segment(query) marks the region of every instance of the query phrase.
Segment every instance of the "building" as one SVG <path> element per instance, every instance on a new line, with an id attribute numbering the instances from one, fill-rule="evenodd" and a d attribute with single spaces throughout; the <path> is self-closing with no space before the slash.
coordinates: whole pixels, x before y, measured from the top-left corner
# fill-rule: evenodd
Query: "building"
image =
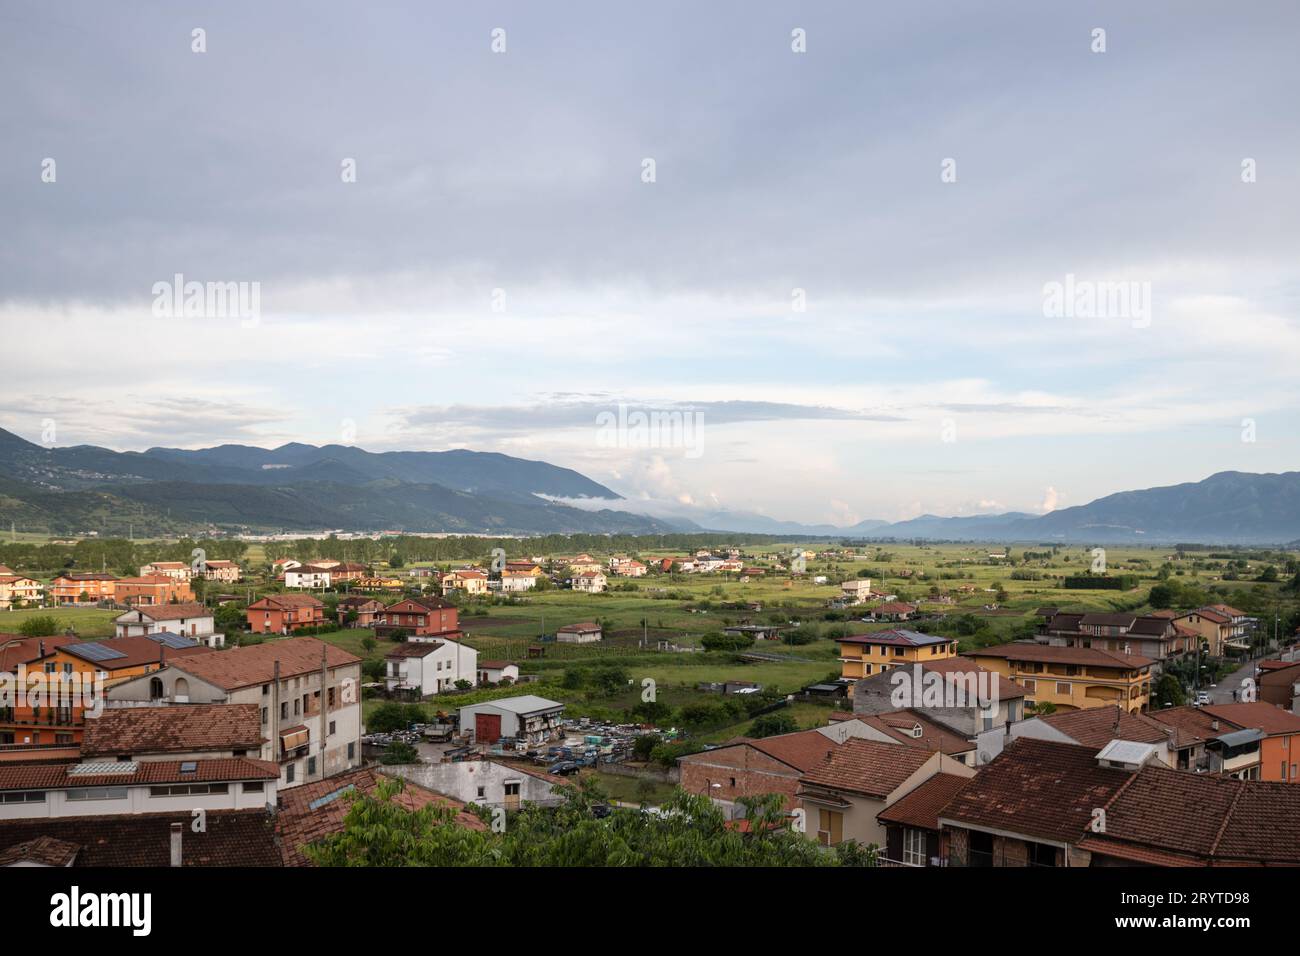
<path id="1" fill-rule="evenodd" d="M 909 620 L 917 614 L 918 607 L 914 605 L 896 601 L 883 603 L 867 611 L 866 618 L 873 621 L 904 622 Z"/>
<path id="2" fill-rule="evenodd" d="M 7 698 L 0 701 L 0 746 L 52 748 L 56 745 L 74 745 L 80 741 L 84 719 L 84 707 L 70 706 L 51 706 L 49 701 L 38 707 L 31 701 Z M 0 674 L 14 675 L 15 685 L 22 670 L 47 672 L 46 663 L 52 664 L 54 652 L 60 647 L 77 641 L 72 636 L 53 636 L 41 638 L 26 638 L 12 634 L 0 634 Z M 5 685 L 6 695 L 12 691 L 12 686 Z"/>
<path id="3" fill-rule="evenodd" d="M 390 635 L 399 630 L 405 632 L 410 640 L 421 641 L 460 640 L 463 636 L 458 623 L 458 610 L 455 605 L 435 597 L 403 598 L 387 607 L 376 619 L 375 630 L 381 636 Z"/>
<path id="4" fill-rule="evenodd" d="M 965 657 L 954 657 L 914 664 L 910 667 L 882 671 L 856 682 L 852 694 L 854 715 L 860 717 L 887 713 L 904 707 L 919 708 L 931 720 L 976 743 L 979 748 L 993 755 L 1001 749 L 1000 739 L 1008 726 L 1022 719 L 1026 691 L 1014 681 L 980 667 Z"/>
<path id="5" fill-rule="evenodd" d="M 357 596 L 348 596 L 339 600 L 336 610 L 340 624 L 344 624 L 350 627 L 369 628 L 374 626 L 385 610 L 385 605 L 381 602 L 372 598 Z M 349 614 L 355 615 L 353 619 L 349 621 Z"/>
<path id="6" fill-rule="evenodd" d="M 440 583 L 444 594 L 454 591 L 460 591 L 471 596 L 485 594 L 488 590 L 488 576 L 484 572 L 472 569 L 450 571 L 443 576 Z"/>
<path id="7" fill-rule="evenodd" d="M 284 583 L 285 587 L 297 590 L 328 590 L 332 585 L 333 570 L 316 564 L 304 564 L 284 571 Z"/>
<path id="8" fill-rule="evenodd" d="M 509 811 L 518 810 L 525 804 L 554 806 L 564 802 L 555 792 L 555 785 L 564 782 L 562 778 L 513 764 L 508 764 L 486 759 L 472 759 L 462 761 L 400 765 L 386 768 L 386 772 L 426 790 L 445 796 L 460 804 L 472 803 L 481 807 L 499 807 Z"/>
<path id="9" fill-rule="evenodd" d="M 1240 778 L 1289 783 L 1300 783 L 1300 716 L 1267 702 L 1256 701 L 1163 709 L 1150 714 L 1151 719 L 1171 731 L 1181 731 L 1186 743 L 1187 756 L 1170 764 L 1179 768 L 1223 773 Z"/>
<path id="10" fill-rule="evenodd" d="M 887 832 L 877 815 L 939 773 L 966 778 L 974 776 L 976 772 L 959 761 L 935 751 L 866 739 L 848 739 L 801 776 L 797 796 L 805 813 L 807 835 L 828 847 L 850 840 L 863 845 L 887 845 Z"/>
<path id="11" fill-rule="evenodd" d="M 1245 635 L 1248 620 L 1244 613 L 1226 605 L 1214 605 L 1197 609 L 1174 618 L 1175 622 L 1195 632 L 1210 656 L 1225 656 L 1231 650 L 1245 650 L 1249 647 Z"/>
<path id="12" fill-rule="evenodd" d="M 1173 618 L 1159 615 L 1137 615 L 1129 612 L 1089 613 L 1063 612 L 1053 608 L 1042 608 L 1040 612 L 1039 634 L 1036 638 L 1039 642 L 1056 646 L 1091 648 L 1125 654 L 1135 654 L 1160 661 L 1195 650 L 1195 632 L 1177 623 Z"/>
<path id="13" fill-rule="evenodd" d="M 1099 753 L 1086 746 L 1020 737 L 962 788 L 939 814 L 939 823 L 949 836 L 949 866 L 1223 866 L 1300 865 L 1300 835 L 1293 823 L 1300 811 L 1300 789 L 1277 783 L 1238 780 L 1218 775 L 1188 773 L 1166 768 L 1151 759 L 1150 749 L 1133 743 Z"/>
<path id="14" fill-rule="evenodd" d="M 1008 731 L 1012 738 L 1025 737 L 1080 745 L 1099 751 L 1115 739 L 1150 745 L 1156 748 L 1155 756 L 1164 766 L 1174 767 L 1177 763 L 1176 735 L 1166 726 L 1149 716 L 1130 712 L 1116 705 L 1055 713 L 1050 715 L 1032 717 L 1011 726 Z"/>
<path id="15" fill-rule="evenodd" d="M 513 741 L 518 746 L 533 746 L 545 743 L 560 735 L 564 705 L 533 695 L 524 695 L 466 706 L 459 709 L 461 733 L 469 732 L 475 744 L 493 744 L 503 738 Z"/>
<path id="16" fill-rule="evenodd" d="M 38 606 L 44 602 L 44 588 L 39 581 L 5 570 L 0 575 L 0 610 Z"/>
<path id="17" fill-rule="evenodd" d="M 213 648 L 225 646 L 224 635 L 215 632 L 213 613 L 203 605 L 195 603 L 141 607 L 125 612 L 114 619 L 116 636 L 120 637 L 153 635 L 165 632 L 184 636 Z"/>
<path id="18" fill-rule="evenodd" d="M 103 572 L 97 573 L 68 573 L 59 575 L 51 582 L 49 591 L 51 601 L 57 606 L 88 604 L 114 600 L 116 576 Z"/>
<path id="19" fill-rule="evenodd" d="M 277 771 L 276 765 L 250 757 L 222 759 L 130 761 L 89 761 L 76 764 L 0 764 L 0 820 L 97 816 L 165 812 L 191 814 L 197 809 L 207 811 L 264 809 L 275 802 Z"/>
<path id="20" fill-rule="evenodd" d="M 556 632 L 556 642 L 563 643 L 586 644 L 602 641 L 602 631 L 600 626 L 593 622 L 580 622 L 558 628 Z"/>
<path id="21" fill-rule="evenodd" d="M 172 661 L 158 672 L 109 687 L 107 707 L 145 703 L 160 704 L 228 703 L 257 705 L 265 739 L 261 757 L 279 764 L 282 789 L 332 776 L 361 764 L 360 659 L 335 646 L 310 637 L 295 637 Z"/>
<path id="22" fill-rule="evenodd" d="M 855 681 L 906 664 L 923 663 L 955 657 L 959 643 L 951 638 L 924 634 L 906 629 L 888 630 L 847 636 L 838 639 L 842 679 Z"/>
<path id="23" fill-rule="evenodd" d="M 158 606 L 170 603 L 191 603 L 195 601 L 195 595 L 188 580 L 160 574 L 117 579 L 114 585 L 114 601 L 120 605 L 135 606 Z"/>
<path id="24" fill-rule="evenodd" d="M 896 711 L 853 717 L 867 728 L 859 735 L 865 739 L 914 747 L 931 752 L 939 752 L 955 759 L 972 768 L 977 766 L 977 746 L 976 742 L 929 718 L 926 713 L 916 709 L 901 709 Z"/>
<path id="25" fill-rule="evenodd" d="M 527 591 L 535 588 L 538 576 L 528 571 L 521 570 L 517 571 L 507 568 L 501 572 L 499 583 L 499 590 L 505 593 L 514 593 Z"/>
<path id="26" fill-rule="evenodd" d="M 202 572 L 202 576 L 205 580 L 226 583 L 235 583 L 239 581 L 242 575 L 241 567 L 233 561 L 225 560 L 210 560 L 205 562 Z"/>
<path id="27" fill-rule="evenodd" d="M 437 641 L 407 642 L 399 645 L 385 654 L 386 665 L 385 684 L 388 692 L 398 692 L 424 697 L 456 689 L 458 682 L 464 682 L 469 686 L 476 685 L 478 677 L 477 650 L 458 641 L 447 639 Z"/>
<path id="28" fill-rule="evenodd" d="M 876 819 L 885 830 L 885 840 L 880 849 L 887 864 L 900 863 L 906 866 L 928 867 L 944 865 L 949 854 L 947 837 L 938 821 L 939 812 L 960 792 L 970 778 L 942 772 L 936 774 L 879 812 Z"/>
<path id="29" fill-rule="evenodd" d="M 75 673 L 85 678 L 99 678 L 108 686 L 161 669 L 171 660 L 213 653 L 211 648 L 187 637 L 166 632 L 155 632 L 148 635 L 117 637 L 100 641 L 75 641 L 59 646 L 41 663 L 51 672 Z"/>
<path id="30" fill-rule="evenodd" d="M 1132 713 L 1147 709 L 1150 695 L 1153 660 L 1139 655 L 1117 653 L 1093 648 L 1065 647 L 1018 641 L 1007 644 L 970 650 L 965 655 L 980 665 L 1012 679 L 1026 690 L 1026 703 L 1051 703 L 1058 709 L 1080 709 L 1113 705 L 1120 705 Z"/>
<path id="31" fill-rule="evenodd" d="M 258 706 L 254 704 L 191 704 L 183 706 L 108 707 L 86 721 L 81 749 L 81 758 L 104 761 L 123 760 L 145 761 L 237 758 L 261 755 L 265 743 Z"/>
<path id="32" fill-rule="evenodd" d="M 645 564 L 635 559 L 629 558 L 616 558 L 610 558 L 610 571 L 617 576 L 637 578 L 645 576 L 648 570 Z"/>
<path id="33" fill-rule="evenodd" d="M 142 565 L 139 570 L 139 574 L 144 577 L 159 576 L 166 576 L 178 581 L 187 583 L 191 581 L 193 575 L 193 571 L 190 565 L 184 562 L 172 561 L 160 561 Z"/>
<path id="34" fill-rule="evenodd" d="M 852 578 L 841 583 L 841 597 L 847 604 L 858 605 L 869 602 L 873 596 L 870 578 Z"/>
<path id="35" fill-rule="evenodd" d="M 730 816 L 735 815 L 738 798 L 775 794 L 783 795 L 786 810 L 795 810 L 798 805 L 797 793 L 801 775 L 821 763 L 841 742 L 819 728 L 758 739 L 739 738 L 712 749 L 681 757 L 678 761 L 680 787 L 690 792 L 708 796 Z"/>
<path id="36" fill-rule="evenodd" d="M 324 623 L 324 604 L 311 595 L 290 595 L 278 594 L 267 596 L 249 605 L 246 610 L 246 618 L 249 628 L 253 633 L 268 634 L 287 634 L 309 627 L 316 627 Z"/>
<path id="37" fill-rule="evenodd" d="M 573 590 L 591 593 L 601 593 L 606 589 L 607 579 L 604 573 L 600 571 L 584 571 L 574 575 L 572 579 L 572 586 Z"/>
<path id="38" fill-rule="evenodd" d="M 1300 713 L 1300 661 L 1289 662 L 1283 661 L 1260 661 L 1260 671 L 1257 682 L 1259 700 L 1287 709 L 1295 713 Z"/>
<path id="39" fill-rule="evenodd" d="M 479 660 L 478 665 L 478 684 L 496 684 L 505 681 L 514 683 L 519 681 L 519 668 L 517 664 L 511 662 L 498 660 Z"/>

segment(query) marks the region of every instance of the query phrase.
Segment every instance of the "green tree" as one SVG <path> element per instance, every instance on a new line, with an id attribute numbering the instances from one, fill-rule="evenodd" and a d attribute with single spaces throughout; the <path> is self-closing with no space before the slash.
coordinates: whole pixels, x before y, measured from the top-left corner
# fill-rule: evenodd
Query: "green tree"
<path id="1" fill-rule="evenodd" d="M 419 759 L 417 750 L 411 745 L 399 739 L 388 744 L 380 758 L 380 763 L 388 765 L 416 763 Z"/>
<path id="2" fill-rule="evenodd" d="M 39 615 L 28 618 L 19 625 L 19 633 L 26 637 L 39 637 L 52 636 L 58 633 L 58 622 L 53 616 L 45 615 Z"/>
<path id="3" fill-rule="evenodd" d="M 762 738 L 798 731 L 798 725 L 794 718 L 788 714 L 777 711 L 761 715 L 753 720 L 749 733 L 749 737 Z"/>

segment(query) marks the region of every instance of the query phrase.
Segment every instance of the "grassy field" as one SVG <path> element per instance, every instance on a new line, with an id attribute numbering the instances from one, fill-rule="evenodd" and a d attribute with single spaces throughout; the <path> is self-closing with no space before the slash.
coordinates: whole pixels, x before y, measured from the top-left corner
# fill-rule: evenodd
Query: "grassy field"
<path id="1" fill-rule="evenodd" d="M 63 633 L 67 628 L 71 628 L 82 638 L 101 638 L 114 636 L 113 620 L 120 612 L 90 608 L 45 608 L 36 609 L 0 611 L 0 633 L 18 633 L 23 621 L 33 617 L 54 617 L 58 626 L 58 633 Z"/>

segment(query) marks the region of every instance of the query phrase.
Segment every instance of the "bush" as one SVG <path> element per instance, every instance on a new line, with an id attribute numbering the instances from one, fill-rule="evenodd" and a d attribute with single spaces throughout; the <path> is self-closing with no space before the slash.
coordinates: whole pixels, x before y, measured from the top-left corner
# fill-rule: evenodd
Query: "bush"
<path id="1" fill-rule="evenodd" d="M 754 642 L 753 638 L 746 634 L 729 634 L 717 632 L 711 632 L 703 635 L 700 642 L 705 651 L 735 651 L 752 647 Z"/>
<path id="2" fill-rule="evenodd" d="M 762 738 L 794 732 L 798 730 L 797 722 L 788 714 L 776 712 L 761 715 L 754 719 L 748 736 Z"/>
<path id="3" fill-rule="evenodd" d="M 418 753 L 414 747 L 407 743 L 399 740 L 389 744 L 379 759 L 379 763 L 387 765 L 416 763 L 419 759 Z"/>
<path id="4" fill-rule="evenodd" d="M 55 635 L 58 631 L 58 622 L 53 616 L 41 615 L 28 618 L 20 625 L 19 632 L 25 637 L 42 637 Z"/>
<path id="5" fill-rule="evenodd" d="M 404 704 L 396 702 L 387 702 L 378 706 L 366 721 L 366 731 L 374 733 L 388 733 L 408 729 L 411 724 L 425 721 L 426 717 L 423 707 L 417 704 Z"/>
<path id="6" fill-rule="evenodd" d="M 657 734 L 645 734 L 635 740 L 633 746 L 633 755 L 636 760 L 643 762 L 651 760 L 653 752 L 662 742 L 661 736 Z"/>

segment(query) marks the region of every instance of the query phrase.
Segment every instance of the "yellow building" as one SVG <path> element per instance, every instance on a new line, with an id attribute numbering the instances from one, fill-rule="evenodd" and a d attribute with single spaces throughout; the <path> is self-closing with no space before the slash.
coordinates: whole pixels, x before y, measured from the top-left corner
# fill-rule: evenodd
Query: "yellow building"
<path id="1" fill-rule="evenodd" d="M 1094 648 L 1066 647 L 1026 642 L 1015 642 L 1010 644 L 967 651 L 965 655 L 987 669 L 1014 680 L 1026 690 L 1026 704 L 1052 703 L 1059 710 L 1073 710 L 1107 706 L 1119 706 L 1134 714 L 1148 708 L 1151 686 L 1151 668 L 1155 661 L 1143 656 L 1106 651 Z"/>
<path id="2" fill-rule="evenodd" d="M 905 629 L 893 629 L 855 635 L 838 639 L 842 678 L 856 680 L 900 666 L 951 658 L 957 656 L 957 641 L 950 638 L 925 634 Z"/>

